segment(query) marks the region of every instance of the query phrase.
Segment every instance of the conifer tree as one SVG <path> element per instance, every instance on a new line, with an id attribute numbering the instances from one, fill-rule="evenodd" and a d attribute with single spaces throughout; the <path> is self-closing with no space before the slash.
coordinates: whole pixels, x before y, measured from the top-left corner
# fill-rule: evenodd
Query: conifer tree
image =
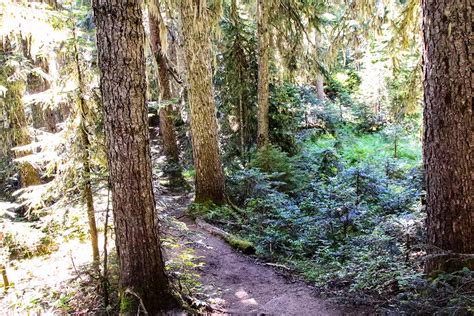
<path id="1" fill-rule="evenodd" d="M 160 247 L 160 233 L 156 222 L 155 203 L 152 185 L 152 173 L 147 111 L 145 100 L 146 91 L 144 45 L 144 35 L 141 1 L 135 0 L 124 1 L 108 0 L 97 0 L 93 5 L 97 30 L 98 61 L 101 72 L 100 87 L 105 115 L 105 126 L 107 142 L 107 151 L 117 249 L 120 265 L 120 289 L 123 302 L 134 302 L 134 304 L 121 303 L 124 312 L 131 312 L 130 307 L 134 307 L 141 301 L 149 314 L 155 315 L 175 304 L 171 294 Z M 132 295 L 125 297 L 127 293 Z"/>

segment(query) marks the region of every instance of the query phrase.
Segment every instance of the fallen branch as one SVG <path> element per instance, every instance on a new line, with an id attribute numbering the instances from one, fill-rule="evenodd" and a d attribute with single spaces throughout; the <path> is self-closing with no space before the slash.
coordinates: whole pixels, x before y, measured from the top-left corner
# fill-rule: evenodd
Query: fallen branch
<path id="1" fill-rule="evenodd" d="M 223 230 L 212 225 L 206 222 L 200 218 L 196 218 L 196 220 L 195 221 L 198 226 L 199 227 L 205 230 L 214 235 L 222 238 L 226 240 L 231 237 L 231 234 L 228 233 Z"/>
<path id="2" fill-rule="evenodd" d="M 282 268 L 288 271 L 292 271 L 290 270 L 292 269 L 282 264 L 270 263 L 262 263 L 265 265 L 271 266 L 273 267 Z"/>
<path id="3" fill-rule="evenodd" d="M 235 236 L 229 233 L 206 222 L 200 218 L 196 218 L 195 222 L 200 228 L 212 234 L 221 238 L 227 242 L 232 247 L 241 251 L 246 254 L 255 254 L 256 249 L 252 243 L 247 240 L 242 239 Z"/>

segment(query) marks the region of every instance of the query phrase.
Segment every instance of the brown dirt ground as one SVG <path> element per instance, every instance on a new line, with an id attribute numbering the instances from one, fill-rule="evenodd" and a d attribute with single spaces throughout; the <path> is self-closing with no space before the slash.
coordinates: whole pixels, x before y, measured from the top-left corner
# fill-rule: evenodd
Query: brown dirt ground
<path id="1" fill-rule="evenodd" d="M 212 315 L 238 315 L 242 314 L 265 315 L 364 315 L 371 314 L 365 309 L 342 307 L 338 306 L 328 300 L 318 298 L 313 288 L 305 282 L 297 280 L 292 276 L 277 269 L 259 262 L 254 258 L 243 254 L 235 250 L 223 240 L 202 229 L 191 219 L 184 214 L 185 209 L 191 200 L 193 196 L 168 196 L 162 193 L 159 199 L 164 210 L 185 224 L 191 233 L 182 238 L 182 242 L 191 244 L 204 264 L 199 270 L 200 279 L 208 296 L 207 303 L 213 308 Z"/>

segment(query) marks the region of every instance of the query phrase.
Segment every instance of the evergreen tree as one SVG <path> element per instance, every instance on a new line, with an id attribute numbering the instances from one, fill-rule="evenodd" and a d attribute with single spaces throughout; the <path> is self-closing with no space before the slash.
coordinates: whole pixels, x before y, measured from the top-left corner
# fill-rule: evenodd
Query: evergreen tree
<path id="1" fill-rule="evenodd" d="M 178 95 L 172 88 L 172 81 L 175 80 L 171 75 L 171 59 L 176 60 L 176 56 L 171 56 L 165 52 L 162 46 L 162 41 L 167 41 L 167 39 L 162 39 L 161 36 L 168 36 L 169 31 L 163 21 L 161 16 L 157 17 L 150 13 L 149 20 L 150 39 L 152 52 L 158 66 L 158 73 L 160 93 L 161 96 L 160 101 L 165 104 L 160 106 L 159 115 L 159 122 L 160 130 L 163 140 L 163 148 L 169 164 L 166 168 L 166 173 L 170 180 L 170 186 L 175 187 L 183 186 L 186 183 L 183 177 L 179 159 L 179 151 L 175 127 L 175 123 L 173 105 L 173 100 L 177 99 Z M 177 39 L 171 34 L 171 41 L 169 41 L 169 46 L 173 46 L 168 49 L 168 53 L 176 53 Z M 159 34 L 161 29 L 165 30 L 163 35 Z"/>
<path id="2" fill-rule="evenodd" d="M 210 21 L 206 1 L 198 2 L 191 0 L 180 0 L 180 6 L 182 29 L 184 40 L 184 47 L 186 62 L 189 105 L 190 109 L 193 156 L 196 173 L 196 202 L 202 202 L 211 201 L 217 204 L 222 204 L 225 200 L 225 183 L 219 150 L 218 130 L 212 81 L 211 58 L 211 46 L 209 25 Z"/>
<path id="3" fill-rule="evenodd" d="M 424 141 L 424 161 L 426 176 L 427 202 L 427 219 L 428 239 L 433 254 L 426 264 L 427 272 L 456 270 L 465 267 L 474 268 L 474 260 L 471 256 L 474 252 L 474 134 L 473 91 L 474 83 L 472 59 L 473 43 L 472 16 L 466 13 L 473 9 L 468 1 L 433 1 L 425 0 L 422 5 L 423 15 L 423 27 L 425 51 L 424 56 L 424 96 L 425 100 L 424 121 L 425 128 Z"/>
<path id="4" fill-rule="evenodd" d="M 270 10 L 272 1 L 258 0 L 258 47 L 258 123 L 257 144 L 259 148 L 265 147 L 269 142 L 269 119 L 268 115 L 269 109 L 269 55 L 270 43 L 269 20 Z"/>
<path id="5" fill-rule="evenodd" d="M 141 1 L 133 0 L 123 2 L 112 0 L 95 0 L 93 5 L 97 28 L 97 39 L 99 66 L 101 73 L 100 85 L 105 115 L 105 125 L 108 153 L 108 160 L 114 217 L 117 250 L 120 264 L 120 285 L 122 302 L 131 300 L 136 304 L 121 304 L 124 308 L 129 307 L 123 312 L 129 312 L 129 308 L 138 304 L 137 295 L 149 314 L 153 315 L 174 305 L 174 299 L 170 292 L 168 280 L 164 270 L 164 264 L 160 246 L 160 233 L 156 222 L 155 203 L 152 185 L 152 173 L 147 111 L 145 100 L 146 89 L 144 47 L 144 32 L 141 5 Z M 135 293 L 128 297 L 123 297 L 128 293 Z"/>

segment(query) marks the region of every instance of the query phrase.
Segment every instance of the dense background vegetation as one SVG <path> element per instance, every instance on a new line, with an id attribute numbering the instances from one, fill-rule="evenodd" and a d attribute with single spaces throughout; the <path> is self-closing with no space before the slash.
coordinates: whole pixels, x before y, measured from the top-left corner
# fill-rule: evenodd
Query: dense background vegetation
<path id="1" fill-rule="evenodd" d="M 274 263 L 314 284 L 321 294 L 358 304 L 374 305 L 381 310 L 414 313 L 468 313 L 474 311 L 473 284 L 474 274 L 468 269 L 427 278 L 423 271 L 423 261 L 427 252 L 424 174 L 422 163 L 422 113 L 420 7 L 418 1 L 275 1 L 270 4 L 268 146 L 257 147 L 259 108 L 259 39 L 261 35 L 256 1 L 209 1 L 207 25 L 211 39 L 209 61 L 213 87 L 209 102 L 215 102 L 220 153 L 225 183 L 225 195 L 214 201 L 194 203 L 188 207 L 189 214 L 221 228 L 235 237 L 237 247 L 248 249 L 262 261 Z M 0 167 L 2 232 L 0 242 L 3 246 L 0 268 L 37 256 L 49 255 L 71 240 L 91 240 L 95 252 L 91 273 L 97 292 L 106 297 L 102 308 L 119 308 L 114 301 L 117 288 L 116 259 L 113 254 L 110 263 L 100 258 L 98 246 L 107 250 L 107 237 L 111 230 L 109 187 L 110 182 L 106 156 L 105 123 L 100 93 L 94 18 L 90 4 L 86 2 L 8 2 L 1 3 L 0 92 L 0 130 L 1 148 Z M 183 32 L 185 10 L 171 0 L 143 5 L 147 37 L 144 45 L 147 85 L 146 97 L 153 139 L 159 139 L 168 127 L 177 152 L 172 158 L 166 151 L 167 139 L 153 145 L 153 157 L 164 152 L 166 158 L 154 167 L 155 181 L 174 194 L 191 190 L 194 177 L 203 173 L 194 169 L 198 159 L 196 139 L 193 157 L 191 119 L 193 114 L 189 86 L 197 76 L 184 66 L 194 44 Z M 193 261 L 187 257 L 168 261 L 168 270 L 182 272 L 182 281 L 198 291 Z M 69 312 L 68 297 L 57 293 L 49 298 L 57 309 Z M 11 306 L 27 310 L 44 303 L 45 297 Z M 175 244 L 166 239 L 164 245 L 173 248 Z"/>

